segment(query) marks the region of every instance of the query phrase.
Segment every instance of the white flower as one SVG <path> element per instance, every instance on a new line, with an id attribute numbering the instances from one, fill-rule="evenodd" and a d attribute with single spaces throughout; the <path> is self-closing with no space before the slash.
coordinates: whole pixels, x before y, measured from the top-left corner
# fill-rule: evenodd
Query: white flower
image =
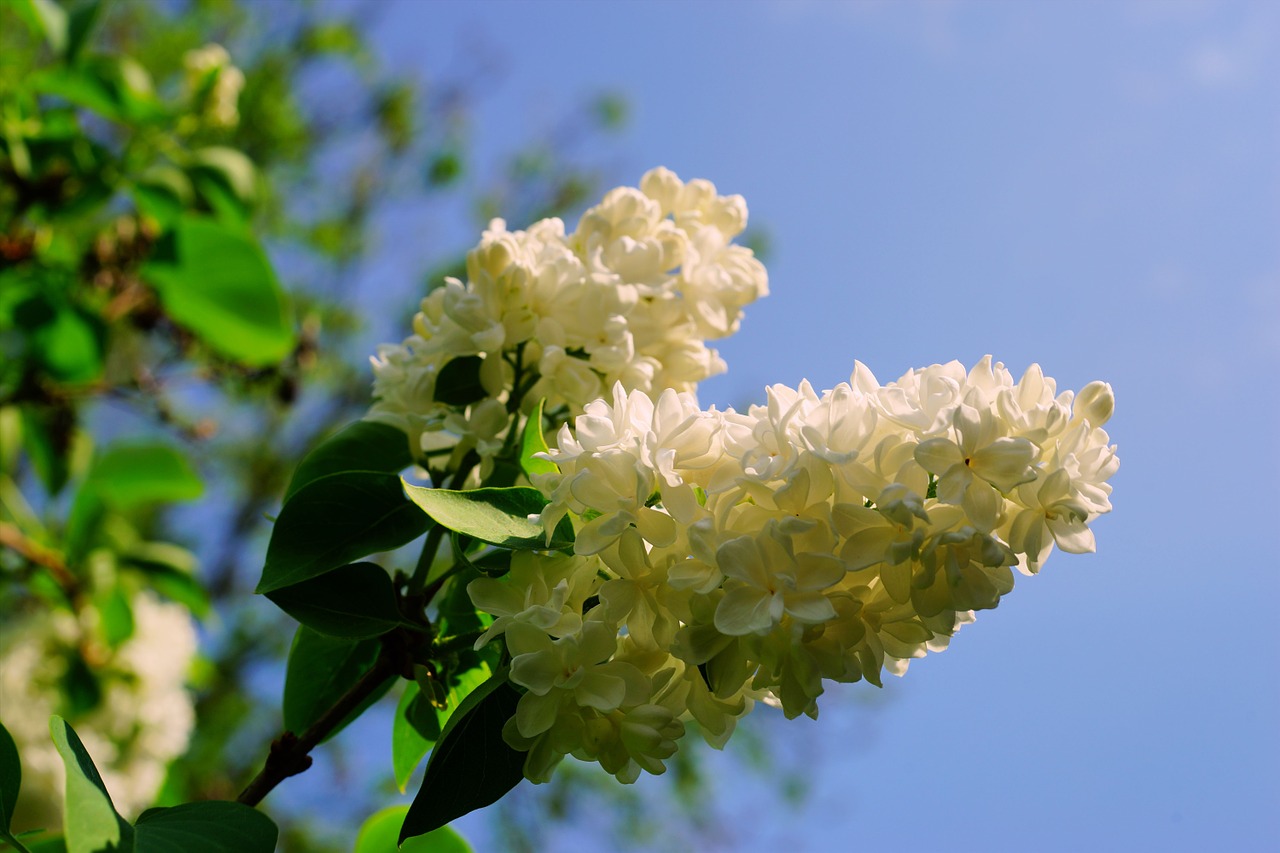
<path id="1" fill-rule="evenodd" d="M 93 629 L 97 614 L 88 609 L 78 618 L 64 611 L 23 613 L 6 619 L 0 630 L 0 701 L 6 726 L 18 746 L 23 772 L 15 829 L 41 826 L 52 829 L 61 825 L 65 770 L 49 735 L 49 717 L 55 713 L 67 716 L 91 755 L 118 811 L 131 819 L 153 803 L 170 762 L 185 750 L 194 724 L 193 701 L 183 685 L 196 650 L 195 632 L 187 609 L 142 592 L 131 600 L 135 633 L 114 651 L 104 647 Z M 83 667 L 80 649 L 93 649 L 96 659 L 93 673 L 101 692 L 97 703 L 76 713 L 64 692 L 69 667 Z"/>

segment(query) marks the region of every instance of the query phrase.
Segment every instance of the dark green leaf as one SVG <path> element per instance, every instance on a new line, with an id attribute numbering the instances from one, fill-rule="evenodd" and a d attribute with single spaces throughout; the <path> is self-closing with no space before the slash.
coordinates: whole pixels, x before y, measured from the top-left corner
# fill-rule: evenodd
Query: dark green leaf
<path id="1" fill-rule="evenodd" d="M 393 772 L 397 786 L 403 794 L 408 779 L 440 735 L 440 722 L 436 709 L 427 702 L 421 701 L 420 689 L 415 682 L 409 682 L 398 704 L 393 721 L 392 734 L 392 750 Z"/>
<path id="2" fill-rule="evenodd" d="M 99 0 L 91 0 L 80 4 L 70 13 L 67 29 L 66 60 L 70 63 L 76 62 L 95 26 L 100 16 L 103 3 Z"/>
<path id="3" fill-rule="evenodd" d="M 380 643 L 376 640 L 353 640 L 330 638 L 303 626 L 297 630 L 288 660 L 283 701 L 284 726 L 289 731 L 301 733 L 321 718 L 373 665 L 379 653 Z M 330 738 L 358 716 L 389 689 L 394 680 L 394 675 L 344 719 L 325 739 Z"/>
<path id="4" fill-rule="evenodd" d="M 198 618 L 203 618 L 208 614 L 210 607 L 208 593 L 196 578 L 188 573 L 164 564 L 148 561 L 142 557 L 121 557 L 122 565 L 129 565 L 139 569 L 146 575 L 148 585 L 163 596 L 186 607 Z"/>
<path id="5" fill-rule="evenodd" d="M 37 475 L 50 495 L 58 494 L 66 483 L 69 475 L 70 451 L 75 423 L 75 414 L 70 408 L 39 406 L 21 406 L 23 446 Z"/>
<path id="6" fill-rule="evenodd" d="M 91 758 L 73 729 L 61 717 L 53 716 L 50 723 L 51 736 L 66 768 L 66 783 L 64 807 L 64 829 L 68 853 L 98 853 L 105 849 L 130 849 L 133 830 L 116 812 L 100 776 Z"/>
<path id="7" fill-rule="evenodd" d="M 208 218 L 185 215 L 157 247 L 155 258 L 142 268 L 142 276 L 155 287 L 169 316 L 198 334 L 211 347 L 250 366 L 266 366 L 282 360 L 294 348 L 295 336 L 285 296 L 261 247 L 249 235 Z"/>
<path id="8" fill-rule="evenodd" d="M 8 832 L 11 824 L 21 784 L 21 764 L 16 744 L 6 728 L 0 723 L 0 830 Z M 400 788 L 403 792 L 403 783 Z"/>
<path id="9" fill-rule="evenodd" d="M 354 853 L 398 853 L 443 853 L 472 853 L 472 849 L 464 839 L 450 827 L 443 827 L 430 833 L 407 840 L 402 846 L 398 846 L 397 837 L 408 810 L 408 806 L 393 806 L 374 813 L 363 825 L 356 840 Z"/>
<path id="10" fill-rule="evenodd" d="M 88 665 L 77 649 L 68 653 L 65 670 L 60 684 L 68 712 L 74 717 L 96 709 L 102 702 L 102 687 L 96 674 Z"/>
<path id="11" fill-rule="evenodd" d="M 256 592 L 264 593 L 302 582 L 374 553 L 394 549 L 411 541 L 426 531 L 431 521 L 404 497 L 400 479 L 394 475 L 372 472 L 343 472 L 312 481 L 298 490 L 284 505 L 275 523 L 267 551 L 265 567 Z"/>
<path id="12" fill-rule="evenodd" d="M 483 360 L 479 355 L 457 357 L 448 362 L 439 372 L 436 379 L 434 399 L 438 402 L 458 406 L 465 406 L 485 398 L 487 394 L 480 381 L 480 371 Z"/>
<path id="13" fill-rule="evenodd" d="M 313 481 L 330 474 L 349 471 L 369 471 L 389 473 L 398 473 L 412 463 L 407 434 L 394 427 L 372 421 L 361 420 L 353 423 L 328 438 L 309 453 L 298 466 L 286 491 L 286 501 L 302 487 Z"/>
<path id="14" fill-rule="evenodd" d="M 403 623 L 398 607 L 392 582 L 386 571 L 375 564 L 363 562 L 341 567 L 319 577 L 269 593 L 268 597 L 279 607 L 302 624 L 324 635 L 353 639 L 373 638 L 386 633 Z"/>
<path id="15" fill-rule="evenodd" d="M 526 476 L 532 479 L 535 474 L 557 473 L 559 469 L 554 463 L 546 459 L 534 458 L 534 454 L 550 450 L 543 435 L 543 411 L 545 399 L 539 401 L 534 411 L 530 413 L 522 435 L 520 465 Z"/>
<path id="16" fill-rule="evenodd" d="M 248 806 L 233 802 L 207 801 L 146 810 L 137 820 L 134 853 L 273 853 L 279 832 L 271 819 L 264 814 Z"/>
<path id="17" fill-rule="evenodd" d="M 512 789 L 523 779 L 524 753 L 514 750 L 502 738 L 502 728 L 515 713 L 520 696 L 508 682 L 505 670 L 474 690 L 449 719 L 428 763 L 422 786 L 411 805 L 400 832 L 399 841 L 431 832 L 476 809 L 492 804 Z"/>
<path id="18" fill-rule="evenodd" d="M 526 487 L 490 488 L 462 491 L 415 486 L 405 482 L 404 489 L 409 498 L 435 521 L 448 529 L 494 545 L 512 549 L 539 550 L 557 550 L 569 547 L 573 544 L 573 530 L 566 516 L 548 543 L 540 523 L 529 517 L 539 515 L 548 502 L 538 490 Z"/>
<path id="19" fill-rule="evenodd" d="M 155 219 L 163 226 L 171 226 L 191 203 L 194 197 L 194 190 L 191 181 L 184 172 L 170 165 L 158 165 L 149 169 L 129 188 L 139 210 L 146 215 Z"/>
<path id="20" fill-rule="evenodd" d="M 154 444 L 116 445 L 98 457 L 90 470 L 86 483 L 102 500 L 117 510 L 126 511 L 142 504 L 175 502 L 197 499 L 203 492 L 203 483 L 183 454 L 167 445 Z"/>

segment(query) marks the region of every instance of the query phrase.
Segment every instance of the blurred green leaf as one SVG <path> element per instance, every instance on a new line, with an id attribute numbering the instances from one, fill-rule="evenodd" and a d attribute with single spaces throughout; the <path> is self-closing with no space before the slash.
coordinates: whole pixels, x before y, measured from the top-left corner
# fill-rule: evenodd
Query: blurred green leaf
<path id="1" fill-rule="evenodd" d="M 70 13 L 67 26 L 66 61 L 73 64 L 77 61 L 84 47 L 88 41 L 100 17 L 104 3 L 100 0 L 88 0 L 76 6 Z"/>
<path id="2" fill-rule="evenodd" d="M 266 366 L 285 358 L 295 346 L 295 334 L 285 296 L 262 249 L 251 237 L 207 218 L 188 216 L 181 218 L 157 248 L 156 257 L 142 268 L 142 276 L 157 289 L 165 309 L 175 320 L 193 330 L 213 348 L 250 366 Z"/>
<path id="3" fill-rule="evenodd" d="M 118 120 L 125 118 L 124 107 L 118 90 L 94 70 L 82 67 L 56 66 L 36 72 L 30 80 L 30 84 L 36 91 L 62 98 L 69 102 L 91 110 L 109 119 Z"/>
<path id="4" fill-rule="evenodd" d="M 51 736 L 66 768 L 66 782 L 64 806 L 64 829 L 68 853 L 98 853 L 105 849 L 130 849 L 133 839 L 133 830 L 116 812 L 101 777 L 88 753 L 72 727 L 59 716 L 53 716 L 50 723 Z"/>
<path id="5" fill-rule="evenodd" d="M 472 847 L 451 827 L 443 827 L 430 833 L 407 840 L 399 847 L 397 838 L 400 828 L 409 809 L 405 806 L 393 806 L 382 810 L 369 817 L 362 826 L 355 842 L 354 853 L 398 853 L 443 853 L 472 853 Z"/>
<path id="6" fill-rule="evenodd" d="M 241 204 L 247 206 L 251 205 L 257 194 L 257 171 L 251 160 L 242 152 L 236 149 L 224 146 L 208 146 L 191 153 L 191 170 L 198 172 L 203 171 L 219 179 Z"/>
<path id="7" fill-rule="evenodd" d="M 287 730 L 300 734 L 321 718 L 373 665 L 379 654 L 380 644 L 376 639 L 353 640 L 328 637 L 301 625 L 296 633 L 288 659 L 283 698 L 284 725 Z M 382 687 L 374 692 L 324 738 L 330 739 L 387 691 L 395 679 L 394 675 L 388 677 Z"/>
<path id="8" fill-rule="evenodd" d="M 463 165 L 460 153 L 451 149 L 434 154 L 427 164 L 426 177 L 428 185 L 432 187 L 441 188 L 454 184 L 461 177 L 463 170 Z"/>
<path id="9" fill-rule="evenodd" d="M 135 626 L 129 598 L 118 584 L 114 584 L 104 593 L 95 596 L 95 602 L 104 638 L 110 648 L 117 648 L 133 635 Z"/>
<path id="10" fill-rule="evenodd" d="M 68 17 L 66 11 L 53 0 L 15 0 L 13 7 L 30 27 L 43 36 L 55 54 L 61 55 L 66 50 L 68 34 Z"/>
<path id="11" fill-rule="evenodd" d="M 398 607 L 392 582 L 386 571 L 379 566 L 365 562 L 343 566 L 316 578 L 266 594 L 274 603 L 300 623 L 326 636 L 353 639 L 373 638 L 389 632 L 404 623 Z"/>
<path id="12" fill-rule="evenodd" d="M 372 554 L 397 548 L 420 536 L 430 526 L 430 520 L 405 498 L 399 478 L 391 474 L 359 471 L 333 474 L 308 483 L 288 499 L 276 520 L 268 546 L 263 574 L 256 592 L 266 593 L 302 582 Z"/>
<path id="13" fill-rule="evenodd" d="M 134 853 L 272 853 L 276 846 L 278 830 L 273 821 L 260 811 L 236 802 L 205 801 L 147 810 L 137 820 L 135 830 Z"/>
<path id="14" fill-rule="evenodd" d="M 126 511 L 143 504 L 187 501 L 199 498 L 203 492 L 203 483 L 183 454 L 167 445 L 155 443 L 115 445 L 99 455 L 90 470 L 85 486 L 93 490 L 105 503 L 120 511 Z"/>

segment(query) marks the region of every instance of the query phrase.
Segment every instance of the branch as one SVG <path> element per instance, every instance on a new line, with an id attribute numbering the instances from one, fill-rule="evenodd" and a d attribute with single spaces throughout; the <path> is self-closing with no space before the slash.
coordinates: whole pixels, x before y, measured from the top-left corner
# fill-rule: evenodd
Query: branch
<path id="1" fill-rule="evenodd" d="M 240 794 L 236 801 L 249 806 L 257 806 L 270 791 L 286 778 L 303 772 L 311 766 L 312 759 L 309 753 L 344 721 L 346 717 L 379 688 L 387 678 L 403 671 L 408 653 L 402 637 L 397 632 L 386 636 L 379 654 L 372 667 L 323 715 L 300 736 L 287 731 L 273 741 L 263 769 Z"/>
<path id="2" fill-rule="evenodd" d="M 79 583 L 66 564 L 61 553 L 26 537 L 17 526 L 6 522 L 0 522 L 0 544 L 12 550 L 30 563 L 48 570 L 69 598 L 73 599 L 79 594 Z"/>

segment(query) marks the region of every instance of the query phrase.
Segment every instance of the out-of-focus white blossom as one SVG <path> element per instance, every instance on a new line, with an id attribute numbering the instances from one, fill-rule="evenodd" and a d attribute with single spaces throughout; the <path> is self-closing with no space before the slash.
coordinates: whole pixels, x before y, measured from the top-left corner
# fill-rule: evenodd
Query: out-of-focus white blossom
<path id="1" fill-rule="evenodd" d="M 245 83 L 244 73 L 233 64 L 227 51 L 220 44 L 212 43 L 199 48 L 187 51 L 183 58 L 187 89 L 197 100 L 198 111 L 203 122 L 209 126 L 220 128 L 233 128 L 239 123 L 238 100 Z"/>
<path id="2" fill-rule="evenodd" d="M 22 780 L 15 829 L 61 826 L 65 768 L 50 738 L 49 721 L 52 714 L 64 715 L 75 728 L 101 774 L 116 809 L 130 820 L 152 804 L 163 782 L 169 763 L 185 750 L 194 724 L 193 702 L 184 685 L 196 650 L 196 634 L 188 611 L 180 605 L 162 601 L 143 591 L 132 599 L 133 635 L 113 651 L 101 644 L 94 629 L 96 614 L 90 607 L 76 616 L 64 611 L 40 611 L 8 617 L 0 628 L 0 711 L 22 758 Z M 69 666 L 85 657 L 91 657 L 101 696 L 92 708 L 75 714 L 66 693 Z"/>
<path id="3" fill-rule="evenodd" d="M 699 382 L 726 369 L 723 361 L 706 342 L 732 334 L 739 326 L 743 307 L 768 293 L 766 270 L 749 249 L 731 242 L 747 225 L 747 208 L 741 196 L 719 196 L 711 183 L 697 179 L 686 184 L 667 169 L 647 172 L 637 187 L 616 187 L 583 215 L 576 229 L 568 233 L 560 219 L 541 220 L 523 231 L 509 231 L 504 220 L 494 219 L 466 260 L 466 280 L 448 279 L 424 298 L 411 335 L 401 343 L 381 345 L 373 360 L 375 401 L 367 418 L 402 428 L 417 456 L 474 449 L 482 462 L 481 474 L 502 451 L 509 409 L 528 409 L 540 398 L 561 424 L 616 386 L 655 397 L 665 389 L 691 393 Z M 481 358 L 479 377 L 486 399 L 464 408 L 437 399 L 437 378 L 458 358 Z"/>
<path id="4" fill-rule="evenodd" d="M 777 705 L 789 716 L 816 715 L 824 682 L 880 681 L 883 671 L 903 675 L 910 660 L 946 648 L 953 633 L 1013 589 L 1014 571 L 1037 572 L 1055 546 L 1074 554 L 1095 549 L 1089 523 L 1110 509 L 1108 478 L 1119 465 L 1103 425 L 1115 406 L 1110 386 L 1094 382 L 1078 395 L 1062 391 L 1034 365 L 1018 380 L 989 356 L 969 370 L 956 362 L 915 370 L 884 386 L 860 363 L 848 382 L 820 394 L 807 384 L 769 387 L 766 404 L 742 412 L 700 409 L 690 396 L 669 389 L 654 399 L 616 384 L 610 401 L 591 401 L 545 455 L 559 470 L 533 478 L 550 500 L 541 517 L 548 535 L 568 513 L 578 531 L 574 557 L 532 554 L 504 579 L 478 579 L 469 586 L 475 604 L 499 616 L 481 642 L 504 633 L 513 661 L 511 680 L 528 690 L 505 734 L 512 745 L 529 752 L 525 773 L 540 782 L 565 754 L 599 762 L 624 781 L 661 769 L 689 721 L 717 748 L 757 700 Z M 654 205 L 689 203 L 687 217 L 736 222 L 733 206 L 682 200 L 687 190 L 657 177 L 646 179 L 651 194 L 619 193 L 579 233 L 601 258 L 618 235 L 644 233 Z M 672 249 L 659 234 L 649 246 L 629 245 L 625 255 L 639 289 Z"/>

